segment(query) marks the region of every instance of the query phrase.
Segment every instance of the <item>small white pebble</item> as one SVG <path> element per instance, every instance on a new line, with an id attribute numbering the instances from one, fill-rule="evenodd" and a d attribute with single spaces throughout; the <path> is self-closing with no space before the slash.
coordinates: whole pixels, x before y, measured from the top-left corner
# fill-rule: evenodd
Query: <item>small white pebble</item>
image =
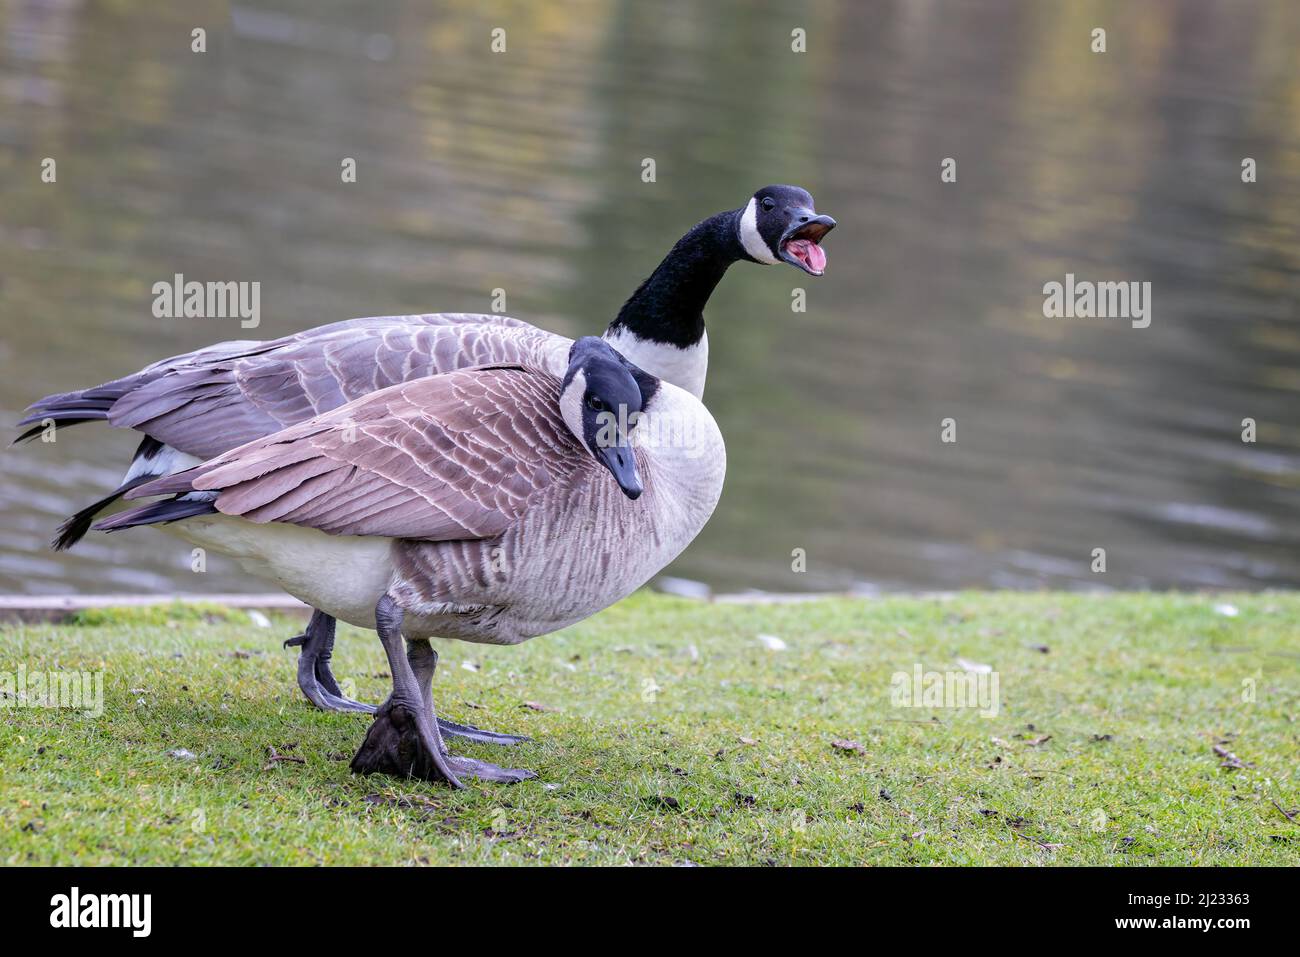
<path id="1" fill-rule="evenodd" d="M 248 617 L 254 626 L 264 628 L 269 628 L 272 624 L 271 620 L 261 611 L 254 609 L 249 609 L 247 612 Z"/>
<path id="2" fill-rule="evenodd" d="M 177 748 L 167 752 L 167 756 L 175 759 L 188 761 L 197 760 L 197 755 L 185 748 Z"/>
<path id="3" fill-rule="evenodd" d="M 968 673 L 981 674 L 985 674 L 992 673 L 993 669 L 991 665 L 975 662 L 959 657 L 955 659 L 958 666 Z"/>
<path id="4" fill-rule="evenodd" d="M 782 651 L 787 649 L 787 644 L 780 638 L 773 635 L 761 634 L 756 637 L 760 643 L 769 650 L 774 651 Z"/>
<path id="5" fill-rule="evenodd" d="M 480 672 L 480 666 L 476 663 L 468 660 L 461 663 L 461 669 L 473 672 Z"/>
<path id="6" fill-rule="evenodd" d="M 659 590 L 667 594 L 699 600 L 709 600 L 712 595 L 712 589 L 707 584 L 693 580 L 668 576 L 658 578 L 655 583 Z"/>
<path id="7" fill-rule="evenodd" d="M 1234 605 L 1226 603 L 1215 604 L 1214 609 L 1218 614 L 1229 617 L 1237 617 L 1239 614 L 1239 609 Z"/>

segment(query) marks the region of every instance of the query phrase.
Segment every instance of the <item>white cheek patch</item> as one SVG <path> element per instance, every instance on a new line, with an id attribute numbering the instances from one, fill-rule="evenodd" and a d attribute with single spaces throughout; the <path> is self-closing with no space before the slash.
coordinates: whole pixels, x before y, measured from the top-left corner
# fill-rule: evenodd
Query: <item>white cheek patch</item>
<path id="1" fill-rule="evenodd" d="M 585 374 L 582 370 L 578 370 L 569 384 L 560 397 L 559 404 L 563 419 L 582 447 L 587 448 L 584 435 L 583 416 L 583 403 L 586 392 L 586 383 Z"/>
<path id="2" fill-rule="evenodd" d="M 773 254 L 758 231 L 756 222 L 757 206 L 756 198 L 751 198 L 742 216 L 740 226 L 740 239 L 747 253 L 756 260 L 765 264 L 777 264 L 779 261 Z"/>

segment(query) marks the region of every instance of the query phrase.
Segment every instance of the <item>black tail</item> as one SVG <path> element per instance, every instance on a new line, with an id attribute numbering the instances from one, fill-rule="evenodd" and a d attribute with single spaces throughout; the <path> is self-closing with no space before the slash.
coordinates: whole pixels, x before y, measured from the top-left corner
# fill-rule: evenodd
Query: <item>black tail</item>
<path id="1" fill-rule="evenodd" d="M 177 498 L 147 504 L 130 509 L 94 525 L 95 530 L 109 532 L 132 527 L 175 521 L 200 515 L 213 513 L 217 511 L 214 501 L 203 499 L 183 499 Z"/>
<path id="2" fill-rule="evenodd" d="M 112 504 L 131 490 L 157 477 L 162 473 L 148 471 L 149 460 L 154 459 L 163 448 L 162 444 L 146 435 L 139 444 L 132 460 L 132 468 L 139 467 L 142 474 L 124 483 L 107 496 L 80 510 L 60 525 L 56 536 L 51 543 L 52 548 L 59 551 L 69 549 L 84 537 L 98 513 Z"/>
<path id="3" fill-rule="evenodd" d="M 135 385 L 124 379 L 83 390 L 47 396 L 29 406 L 22 420 L 17 423 L 17 427 L 33 426 L 14 440 L 15 444 L 34 437 L 45 429 L 46 423 L 51 421 L 66 426 L 84 422 L 106 420 L 114 403 Z"/>
<path id="4" fill-rule="evenodd" d="M 97 514 L 118 500 L 128 491 L 159 476 L 145 473 L 124 483 L 108 495 L 80 510 L 61 524 L 58 529 L 58 533 L 51 543 L 51 547 L 57 551 L 67 550 L 80 541 L 89 530 Z"/>
<path id="5" fill-rule="evenodd" d="M 53 414 L 42 418 L 41 422 L 33 426 L 13 440 L 13 444 L 17 444 L 34 437 L 48 428 L 43 420 L 47 418 L 65 426 L 77 424 L 89 421 L 96 421 L 97 419 L 85 416 Z"/>

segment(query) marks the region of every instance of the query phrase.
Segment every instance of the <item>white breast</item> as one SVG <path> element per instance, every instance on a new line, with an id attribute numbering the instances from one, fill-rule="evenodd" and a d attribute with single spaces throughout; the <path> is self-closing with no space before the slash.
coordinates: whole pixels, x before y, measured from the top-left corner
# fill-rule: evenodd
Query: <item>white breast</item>
<path id="1" fill-rule="evenodd" d="M 702 398 L 707 373 L 708 355 L 707 331 L 695 345 L 683 348 L 669 344 L 642 339 L 626 329 L 621 327 L 604 335 L 605 341 L 640 369 L 679 387 L 698 399 Z"/>

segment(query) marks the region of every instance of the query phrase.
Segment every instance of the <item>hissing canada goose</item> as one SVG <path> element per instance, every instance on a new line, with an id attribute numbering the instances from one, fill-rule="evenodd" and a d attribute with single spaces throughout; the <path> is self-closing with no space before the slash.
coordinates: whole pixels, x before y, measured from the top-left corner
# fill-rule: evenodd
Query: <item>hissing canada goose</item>
<path id="1" fill-rule="evenodd" d="M 19 425 L 31 427 L 20 439 L 32 437 L 52 422 L 62 425 L 98 420 L 145 433 L 120 487 L 65 521 L 53 546 L 69 548 L 83 536 L 97 515 L 131 489 L 161 475 L 172 473 L 396 383 L 486 363 L 527 363 L 563 377 L 572 340 L 506 316 L 435 314 L 358 319 L 331 324 L 269 342 L 226 342 L 158 362 L 134 374 L 90 389 L 49 396 L 32 405 Z M 812 196 L 799 187 L 775 185 L 758 190 L 743 207 L 712 216 L 689 230 L 625 303 L 603 338 L 639 367 L 701 398 L 706 378 L 708 349 L 702 309 L 733 262 L 788 263 L 815 277 L 823 273 L 827 260 L 819 244 L 836 222 L 816 213 Z M 329 668 L 335 622 L 317 610 L 304 633 L 286 644 L 302 645 L 298 681 L 307 699 L 323 709 L 374 711 L 374 707 L 345 698 Z M 444 721 L 443 730 L 505 744 L 515 740 Z"/>
<path id="2" fill-rule="evenodd" d="M 565 376 L 519 365 L 466 369 L 386 388 L 323 415 L 237 448 L 184 473 L 157 480 L 129 492 L 127 498 L 171 493 L 178 497 L 133 508 L 96 525 L 106 531 L 165 521 L 188 539 L 227 555 L 329 616 L 378 631 L 391 667 L 394 686 L 351 764 L 355 771 L 408 774 L 459 786 L 463 776 L 514 782 L 532 774 L 447 754 L 433 707 L 430 684 L 437 659 L 429 637 L 511 645 L 576 623 L 631 593 L 679 554 L 703 527 L 718 501 L 725 471 L 724 443 L 712 417 L 695 396 L 636 368 L 601 339 L 589 337 L 574 342 Z"/>

